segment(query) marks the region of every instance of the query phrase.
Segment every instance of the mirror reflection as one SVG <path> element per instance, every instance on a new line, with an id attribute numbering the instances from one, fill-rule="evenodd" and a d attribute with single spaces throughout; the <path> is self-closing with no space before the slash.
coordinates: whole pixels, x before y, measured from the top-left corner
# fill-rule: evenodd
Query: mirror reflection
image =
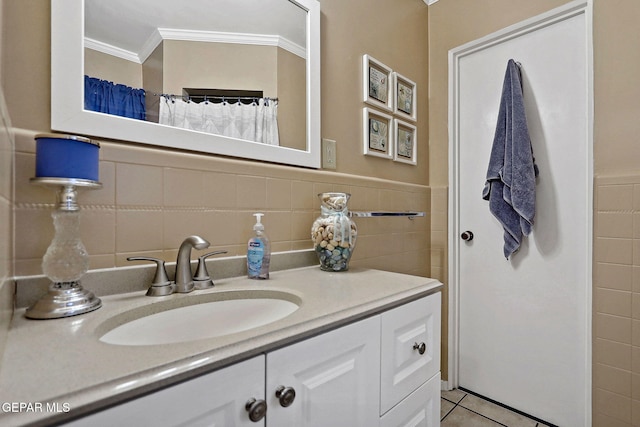
<path id="1" fill-rule="evenodd" d="M 306 112 L 306 10 L 287 0 L 192 0 L 185 2 L 170 0 L 85 0 L 84 68 L 85 80 L 85 109 L 201 132 L 228 136 L 233 138 L 302 150 L 307 148 Z"/>

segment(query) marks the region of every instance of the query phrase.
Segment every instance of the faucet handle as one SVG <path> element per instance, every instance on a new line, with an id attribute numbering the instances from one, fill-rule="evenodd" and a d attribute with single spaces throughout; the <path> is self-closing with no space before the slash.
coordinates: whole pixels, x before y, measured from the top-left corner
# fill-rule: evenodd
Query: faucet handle
<path id="1" fill-rule="evenodd" d="M 149 288 L 146 294 L 148 296 L 163 296 L 172 294 L 174 291 L 174 283 L 169 280 L 165 265 L 165 261 L 159 258 L 138 256 L 136 257 L 128 257 L 127 261 L 148 261 L 155 262 L 157 266 L 156 269 L 152 284 Z"/>
<path id="2" fill-rule="evenodd" d="M 194 278 L 194 285 L 196 289 L 205 289 L 213 287 L 214 283 L 208 273 L 205 261 L 208 257 L 215 255 L 227 253 L 226 249 L 207 253 L 203 255 L 198 258 L 198 264 Z"/>

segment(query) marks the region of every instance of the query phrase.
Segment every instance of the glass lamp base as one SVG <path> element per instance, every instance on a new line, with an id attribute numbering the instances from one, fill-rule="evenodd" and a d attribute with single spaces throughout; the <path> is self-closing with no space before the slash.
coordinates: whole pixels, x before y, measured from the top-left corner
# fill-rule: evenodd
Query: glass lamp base
<path id="1" fill-rule="evenodd" d="M 31 319 L 52 319 L 68 317 L 82 314 L 93 311 L 101 307 L 101 300 L 95 296 L 92 292 L 85 289 L 81 286 L 79 282 L 67 282 L 63 283 L 52 283 L 47 294 L 46 294 L 26 311 L 25 316 Z"/>

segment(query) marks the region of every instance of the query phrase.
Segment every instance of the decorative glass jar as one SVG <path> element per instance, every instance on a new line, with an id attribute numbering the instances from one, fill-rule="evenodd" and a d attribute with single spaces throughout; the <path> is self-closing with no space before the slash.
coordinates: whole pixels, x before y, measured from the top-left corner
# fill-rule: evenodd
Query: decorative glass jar
<path id="1" fill-rule="evenodd" d="M 311 231 L 311 236 L 315 250 L 320 262 L 321 269 L 325 271 L 348 271 L 349 262 L 355 248 L 357 233 L 356 223 L 349 216 L 347 206 L 350 194 L 346 193 L 331 192 L 318 194 L 321 202 L 321 215 L 314 221 Z"/>

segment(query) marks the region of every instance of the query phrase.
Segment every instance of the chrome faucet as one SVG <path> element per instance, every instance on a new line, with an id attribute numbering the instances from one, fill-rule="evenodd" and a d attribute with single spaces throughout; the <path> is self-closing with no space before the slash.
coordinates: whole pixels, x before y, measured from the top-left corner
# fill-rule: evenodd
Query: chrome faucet
<path id="1" fill-rule="evenodd" d="M 194 282 L 191 267 L 191 250 L 194 248 L 199 250 L 208 248 L 210 244 L 208 241 L 198 236 L 193 235 L 187 238 L 183 241 L 179 249 L 177 258 L 175 278 L 175 292 L 182 293 L 186 293 L 191 292 L 194 288 Z"/>

